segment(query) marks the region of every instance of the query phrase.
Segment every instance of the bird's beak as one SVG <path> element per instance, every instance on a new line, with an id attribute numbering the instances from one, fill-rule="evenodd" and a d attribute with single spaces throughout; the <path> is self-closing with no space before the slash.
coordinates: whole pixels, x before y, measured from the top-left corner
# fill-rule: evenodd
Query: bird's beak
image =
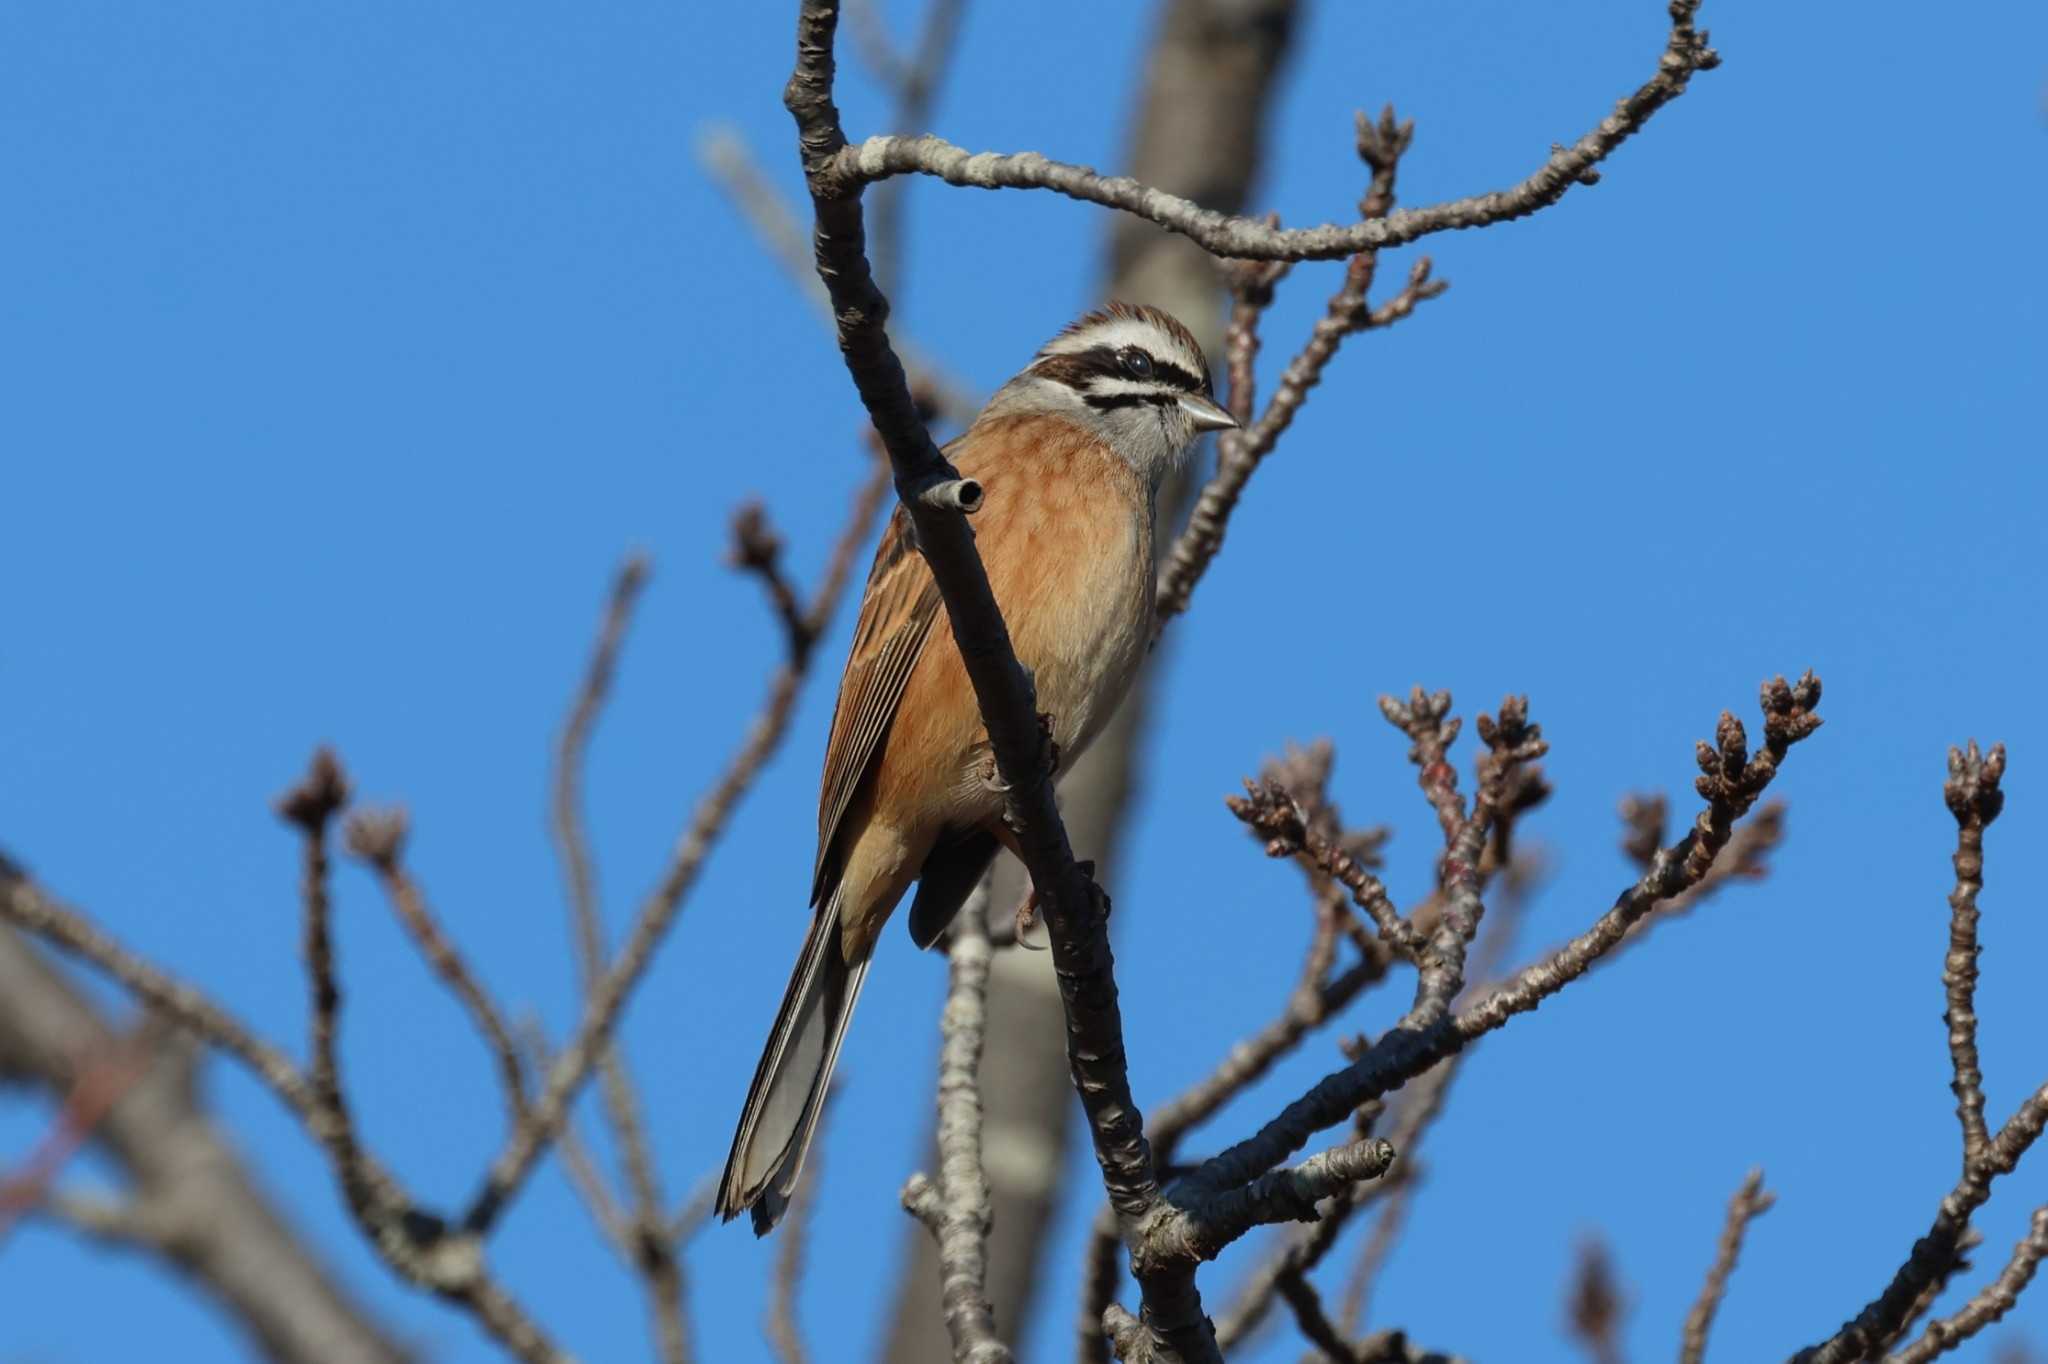
<path id="1" fill-rule="evenodd" d="M 1238 428 L 1240 424 L 1227 410 L 1210 398 L 1197 393 L 1183 393 L 1179 399 L 1180 408 L 1191 418 L 1197 432 L 1203 432 Z"/>

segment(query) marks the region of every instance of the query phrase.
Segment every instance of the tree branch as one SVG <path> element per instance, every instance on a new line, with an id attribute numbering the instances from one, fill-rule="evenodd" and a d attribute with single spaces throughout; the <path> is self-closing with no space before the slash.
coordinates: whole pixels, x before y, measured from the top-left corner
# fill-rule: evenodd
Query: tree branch
<path id="1" fill-rule="evenodd" d="M 1973 1214 L 1989 1198 L 1994 1179 L 2011 1171 L 2048 1125 L 2048 1084 L 2024 1100 L 1996 1134 L 1974 1135 L 1982 1129 L 1981 1077 L 1977 1074 L 1973 1004 L 1977 894 L 1983 875 L 1983 832 L 2002 811 L 2005 750 L 1997 744 L 1986 754 L 1972 741 L 1966 748 L 1950 750 L 1944 796 L 1958 826 L 1955 891 L 1951 896 L 1950 952 L 1945 962 L 1944 980 L 1949 999 L 1948 1021 L 1965 1156 L 1961 1177 L 1941 1202 L 1930 1230 L 1918 1240 L 1883 1292 L 1828 1340 L 1794 1355 L 1795 1364 L 1846 1364 L 1871 1357 L 1908 1330 L 1959 1269 Z"/>
<path id="2" fill-rule="evenodd" d="M 344 824 L 344 845 L 351 855 L 365 862 L 377 878 L 392 909 L 430 967 L 462 1004 L 493 1055 L 509 1116 L 515 1122 L 526 1110 L 523 1073 L 517 1046 L 500 1012 L 434 917 L 415 879 L 404 865 L 404 850 L 410 827 L 406 811 L 395 807 L 383 810 L 356 810 Z"/>
<path id="3" fill-rule="evenodd" d="M 2019 1296 L 2032 1281 L 2043 1258 L 2048 1256 L 2048 1206 L 2033 1212 L 2028 1233 L 2016 1246 L 2010 1259 L 1997 1278 L 1951 1316 L 1931 1322 L 1912 1346 L 1890 1357 L 1887 1364 L 1923 1364 L 1956 1347 L 2011 1311 Z"/>
<path id="4" fill-rule="evenodd" d="M 462 1220 L 467 1231 L 487 1231 L 520 1187 L 565 1122 L 570 1107 L 606 1047 L 626 1001 L 644 975 L 736 805 L 785 736 L 799 690 L 813 660 L 807 655 L 786 661 L 772 679 L 766 703 L 725 772 L 702 800 L 674 849 L 660 882 L 643 902 L 619 954 L 593 986 L 569 1042 L 555 1058 L 526 1120 L 516 1126 L 493 1162 Z M 813 630 L 822 628 L 841 596 L 883 490 L 878 479 L 863 487 L 806 614 Z"/>
<path id="5" fill-rule="evenodd" d="M 840 11 L 836 0 L 804 0 L 799 9 L 797 62 L 784 97 L 797 126 L 815 213 L 817 263 L 832 297 L 843 357 L 891 461 L 899 500 L 911 518 L 918 546 L 933 570 L 1007 793 L 1007 816 L 1046 920 L 1069 1025 L 1069 1058 L 1112 1202 L 1129 1227 L 1159 1207 L 1159 1191 L 1137 1106 L 1130 1093 L 1106 920 L 1109 902 L 1088 868 L 1076 862 L 1053 796 L 1051 761 L 1031 679 L 1019 664 L 965 519 L 945 507 L 946 493 L 968 490 L 936 449 L 916 410 L 884 326 L 888 309 L 865 258 L 859 182 L 835 183 L 832 167 L 847 145 L 833 101 L 833 40 Z M 1147 1284 L 1147 1313 L 1155 1329 L 1202 1361 L 1215 1354 L 1189 1268 Z M 976 488 L 956 504 L 978 505 Z"/>
<path id="6" fill-rule="evenodd" d="M 1680 1364 L 1701 1364 L 1711 1326 L 1720 1307 L 1750 1223 L 1770 1209 L 1776 1198 L 1764 1190 L 1762 1170 L 1751 1171 L 1731 1199 L 1715 1256 L 1697 1298 L 1686 1317 L 1681 1338 Z"/>
<path id="7" fill-rule="evenodd" d="M 1576 184 L 1596 183 L 1595 167 L 1639 130 L 1657 110 L 1683 93 L 1694 73 L 1715 68 L 1720 59 L 1692 23 L 1700 0 L 1672 0 L 1672 25 L 1655 74 L 1573 145 L 1554 149 L 1545 163 L 1516 186 L 1341 226 L 1283 229 L 1249 218 L 1218 213 L 1124 177 L 1103 177 L 1087 167 L 1052 161 L 1037 153 L 970 153 L 938 137 L 873 136 L 857 147 L 820 142 L 806 155 L 814 194 L 849 200 L 864 186 L 902 173 L 932 175 L 956 186 L 986 189 L 1042 189 L 1129 213 L 1186 236 L 1217 257 L 1270 260 L 1338 259 L 1405 244 L 1438 232 L 1486 226 L 1527 216 L 1560 200 Z"/>
<path id="8" fill-rule="evenodd" d="M 1212 1158 L 1198 1175 L 1206 1185 L 1241 1183 L 1298 1151 L 1315 1132 L 1334 1126 L 1363 1104 L 1386 1093 L 1519 1014 L 1534 1008 L 1587 970 L 1653 907 L 1703 880 L 1739 818 L 1749 811 L 1775 774 L 1789 748 L 1819 727 L 1820 680 L 1809 672 L 1796 687 L 1776 678 L 1761 689 L 1766 723 L 1766 749 L 1750 758 L 1741 724 L 1723 714 L 1718 749 L 1700 745 L 1704 774 L 1697 785 L 1708 804 L 1679 843 L 1658 853 L 1652 867 L 1595 925 L 1545 960 L 1523 970 L 1500 987 L 1454 1013 L 1448 1005 L 1462 981 L 1449 954 L 1419 974 L 1416 1000 L 1404 1017 L 1348 1067 L 1325 1078 L 1254 1135 Z M 1433 951 L 1451 946 L 1445 928 L 1432 935 Z"/>
<path id="9" fill-rule="evenodd" d="M 126 1179 L 119 1201 L 86 1200 L 57 1189 L 37 1209 L 112 1245 L 145 1251 L 179 1268 L 249 1336 L 254 1350 L 284 1364 L 395 1364 L 406 1356 L 394 1337 L 346 1293 L 267 1201 L 231 1144 L 224 1140 L 202 1108 L 192 1042 L 184 1033 L 151 1027 L 146 1069 L 120 1092 L 89 1133 Z M 29 1082 L 59 1095 L 76 1090 L 83 1068 L 123 1047 L 123 1034 L 79 988 L 16 932 L 0 926 L 0 1081 Z M 0 901 L 12 895 L 23 873 L 0 859 Z"/>
<path id="10" fill-rule="evenodd" d="M 938 1093 L 939 1178 L 936 1183 L 921 1173 L 913 1175 L 902 1191 L 902 1205 L 925 1225 L 939 1246 L 943 1313 L 956 1359 L 965 1364 L 1007 1364 L 1013 1356 L 998 1334 L 987 1297 L 986 1242 L 990 1226 L 990 1196 L 982 1158 L 982 1102 L 979 1070 L 985 1045 L 987 993 L 991 952 L 987 928 L 988 883 L 986 877 L 955 918 L 949 945 L 949 989 L 941 1020 L 942 1041 Z"/>
<path id="11" fill-rule="evenodd" d="M 614 578 L 588 664 L 557 745 L 551 801 L 552 828 L 563 867 L 580 986 L 587 994 L 602 976 L 607 957 L 594 862 L 582 818 L 582 783 L 590 740 L 608 697 L 631 616 L 650 573 L 646 556 L 634 552 L 625 559 Z M 665 1199 L 646 1131 L 640 1101 L 622 1052 L 615 1041 L 602 1049 L 598 1061 L 600 1103 L 623 1169 L 632 1207 L 630 1223 L 614 1238 L 627 1264 L 644 1282 L 652 1314 L 655 1345 L 664 1364 L 686 1364 L 691 1357 L 682 1270 L 666 1231 Z M 808 652 L 809 640 L 795 595 L 778 572 L 773 575 L 779 612 L 786 617 L 792 652 Z M 780 543 L 766 529 L 758 507 L 751 507 L 751 522 L 772 563 Z M 593 1162 L 571 1177 L 602 1190 L 602 1182 Z M 608 1193 L 590 1194 L 594 1210 L 610 1203 Z"/>

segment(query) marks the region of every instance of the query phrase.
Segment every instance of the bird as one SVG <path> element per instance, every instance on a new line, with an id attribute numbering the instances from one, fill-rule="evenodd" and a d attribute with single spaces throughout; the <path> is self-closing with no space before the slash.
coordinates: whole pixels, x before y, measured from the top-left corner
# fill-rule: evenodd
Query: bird
<path id="1" fill-rule="evenodd" d="M 984 726 L 933 575 L 917 549 L 909 516 L 899 505 L 883 534 L 866 585 L 837 699 L 823 763 L 809 930 L 751 1084 L 719 1187 L 716 1209 L 727 1222 L 748 1210 L 756 1235 L 767 1235 L 787 1208 L 813 1135 L 845 1033 L 883 927 L 913 881 L 918 883 L 907 926 L 919 949 L 935 943 L 1003 847 L 1016 851 Z M 1155 307 L 1112 302 L 1068 324 L 995 394 L 943 453 L 962 477 L 979 482 L 984 498 L 972 524 L 978 550 L 1019 661 L 1029 669 L 1063 770 L 1101 733 L 1128 690 L 1151 640 L 1154 599 L 1153 521 L 1159 487 L 1200 435 L 1240 424 L 1215 398 L 1203 349 L 1184 324 Z"/>

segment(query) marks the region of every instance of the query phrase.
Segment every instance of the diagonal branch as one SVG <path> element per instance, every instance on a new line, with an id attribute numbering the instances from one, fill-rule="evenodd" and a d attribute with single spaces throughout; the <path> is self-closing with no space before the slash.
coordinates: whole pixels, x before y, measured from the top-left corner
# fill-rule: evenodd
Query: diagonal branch
<path id="1" fill-rule="evenodd" d="M 609 1042 L 625 1003 L 645 973 L 733 811 L 786 734 L 798 694 L 813 659 L 808 655 L 787 660 L 772 678 L 766 704 L 721 777 L 702 800 L 672 852 L 660 882 L 644 901 L 618 954 L 587 994 L 584 1008 L 566 1046 L 555 1057 L 526 1121 L 516 1126 L 486 1174 L 462 1221 L 468 1231 L 480 1233 L 492 1226 L 561 1129 L 570 1108 Z M 822 628 L 842 595 L 885 488 L 879 475 L 863 487 L 807 610 L 812 629 Z"/>
<path id="2" fill-rule="evenodd" d="M 1220 550 L 1228 521 L 1250 479 L 1287 430 L 1347 336 L 1387 327 L 1411 314 L 1416 306 L 1445 292 L 1449 284 L 1431 278 L 1431 262 L 1426 257 L 1416 262 L 1402 291 L 1375 309 L 1367 298 L 1376 270 L 1376 252 L 1366 252 L 1352 258 L 1341 286 L 1300 352 L 1290 360 L 1260 419 L 1241 430 L 1226 432 L 1219 440 L 1217 468 L 1200 493 L 1185 526 L 1168 553 L 1159 581 L 1156 632 L 1186 609 L 1195 586 Z M 1256 339 L 1256 310 L 1241 292 L 1234 314 L 1235 342 L 1230 352 L 1233 407 L 1250 408 L 1249 362 Z M 1258 286 L 1270 302 L 1270 282 Z M 1240 381 L 1245 381 L 1243 402 L 1237 397 Z"/>
<path id="3" fill-rule="evenodd" d="M 587 993 L 599 979 L 607 962 L 595 866 L 582 816 L 583 777 L 592 735 L 609 693 L 631 616 L 650 573 L 644 554 L 629 554 L 615 575 L 588 664 L 556 748 L 551 807 L 553 834 L 563 866 L 580 986 Z M 685 1315 L 682 1270 L 665 1230 L 665 1203 L 638 1096 L 622 1052 L 615 1043 L 604 1047 L 598 1058 L 600 1102 L 622 1164 L 633 1211 L 623 1237 L 617 1239 L 628 1264 L 644 1282 L 651 1305 L 656 1346 L 664 1364 L 687 1364 L 691 1352 Z M 793 653 L 808 650 L 799 603 L 779 572 L 773 575 L 779 612 L 787 618 Z M 780 548 L 755 507 L 752 522 L 771 562 Z M 575 1176 L 580 1183 L 600 1184 L 593 1165 Z M 607 1206 L 593 1196 L 593 1209 Z"/>
<path id="4" fill-rule="evenodd" d="M 1128 1228 L 1160 1207 L 1160 1191 L 1125 1066 L 1121 1020 L 1106 922 L 1109 901 L 1087 868 L 1076 862 L 1053 797 L 1052 768 L 1031 679 L 1019 663 L 961 509 L 979 506 L 980 488 L 956 478 L 921 422 L 884 326 L 888 308 L 866 262 L 859 181 L 843 182 L 833 170 L 846 145 L 832 93 L 838 4 L 831 0 L 803 0 L 799 8 L 797 59 L 784 99 L 797 125 L 816 221 L 816 261 L 832 297 L 845 362 L 890 459 L 898 495 L 937 583 L 1008 795 L 1007 815 L 1046 921 L 1070 1030 L 1070 1061 L 1111 1201 Z M 1185 1355 L 1204 1361 L 1216 1357 L 1190 1266 L 1177 1267 L 1147 1284 L 1147 1314 L 1153 1329 Z"/>
<path id="5" fill-rule="evenodd" d="M 1259 346 L 1258 324 L 1288 266 L 1286 262 L 1235 262 L 1231 271 L 1233 306 L 1227 344 L 1231 407 L 1241 426 L 1219 439 L 1217 464 L 1167 557 L 1158 592 L 1160 624 L 1185 610 L 1195 585 L 1221 548 L 1225 526 L 1252 475 L 1288 427 L 1345 338 L 1358 332 L 1388 326 L 1409 314 L 1418 303 L 1443 293 L 1448 284 L 1431 280 L 1427 257 L 1413 266 L 1407 286 L 1389 303 L 1373 309 L 1368 296 L 1377 271 L 1377 250 L 1367 250 L 1350 259 L 1342 285 L 1302 349 L 1288 364 L 1264 413 L 1254 422 L 1253 361 Z M 1393 208 L 1398 165 L 1413 139 L 1413 122 L 1398 122 L 1390 104 L 1376 123 L 1360 111 L 1357 120 L 1357 152 L 1372 174 L 1359 210 L 1366 221 L 1382 220 Z"/>
<path id="6" fill-rule="evenodd" d="M 401 808 L 357 810 L 344 825 L 344 844 L 350 854 L 366 862 L 380 883 L 396 915 L 433 970 L 464 1007 L 494 1057 L 507 1110 L 515 1122 L 527 1109 L 523 1074 L 518 1049 L 502 1015 L 431 912 L 416 880 L 403 863 L 409 818 Z"/>
<path id="7" fill-rule="evenodd" d="M 408 1355 L 378 1321 L 355 1303 L 274 1205 L 206 1110 L 192 1037 L 147 1018 L 134 1030 L 121 1028 L 71 977 L 14 930 L 0 925 L 0 1081 L 33 1083 L 54 1094 L 74 1094 L 90 1069 L 147 1033 L 146 1066 L 91 1128 L 91 1138 L 124 1180 L 118 1202 L 87 1201 L 62 1189 L 52 1190 L 35 1213 L 56 1219 L 111 1247 L 140 1251 L 178 1270 L 247 1333 L 251 1352 L 284 1364 L 396 1364 Z M 0 902 L 21 872 L 0 859 Z"/>
<path id="8" fill-rule="evenodd" d="M 698 138 L 699 162 L 759 237 L 765 249 L 796 283 L 800 293 L 828 326 L 833 325 L 832 303 L 814 268 L 809 242 L 794 214 L 755 163 L 738 132 L 721 124 L 705 130 Z M 980 406 L 966 385 L 925 354 L 900 337 L 897 343 L 911 378 L 913 389 L 940 419 L 963 428 L 972 421 Z"/>
<path id="9" fill-rule="evenodd" d="M 1453 1012 L 1449 1004 L 1462 980 L 1447 962 L 1422 973 L 1415 1002 L 1404 1017 L 1348 1067 L 1325 1078 L 1252 1136 L 1212 1158 L 1198 1175 L 1207 1184 L 1225 1185 L 1253 1178 L 1303 1146 L 1317 1132 L 1339 1124 L 1363 1103 L 1380 1097 L 1523 1012 L 1530 1011 L 1583 974 L 1626 935 L 1630 927 L 1659 904 L 1703 880 L 1734 829 L 1771 781 L 1789 748 L 1819 727 L 1820 680 L 1809 672 L 1796 687 L 1776 678 L 1761 689 L 1767 739 L 1764 750 L 1750 757 L 1741 724 L 1723 713 L 1719 747 L 1700 746 L 1704 773 L 1697 785 L 1707 804 L 1680 842 L 1657 853 L 1651 868 L 1587 931 L 1471 1004 Z M 1440 927 L 1431 942 L 1445 945 L 1447 930 Z"/>
<path id="10" fill-rule="evenodd" d="M 1711 1326 L 1720 1307 L 1750 1224 L 1774 1205 L 1775 1197 L 1764 1190 L 1762 1170 L 1752 1170 L 1731 1198 L 1716 1254 L 1697 1298 L 1686 1318 L 1681 1339 L 1680 1364 L 1701 1364 Z"/>
<path id="11" fill-rule="evenodd" d="M 1888 1358 L 1887 1364 L 1924 1364 L 1958 1346 L 2011 1311 L 2022 1293 L 2032 1281 L 2043 1258 L 2048 1258 L 2048 1206 L 2033 1212 L 2027 1235 L 2016 1245 L 2010 1260 L 1997 1277 L 1951 1316 L 1933 1321 L 1911 1346 Z"/>

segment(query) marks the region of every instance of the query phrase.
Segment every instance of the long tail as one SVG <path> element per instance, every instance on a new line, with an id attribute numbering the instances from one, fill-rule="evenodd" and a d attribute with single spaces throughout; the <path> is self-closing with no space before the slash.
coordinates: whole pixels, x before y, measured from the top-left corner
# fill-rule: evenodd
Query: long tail
<path id="1" fill-rule="evenodd" d="M 751 1086 L 720 1185 L 717 1211 L 727 1221 L 750 1209 L 756 1235 L 765 1235 L 785 1212 L 813 1136 L 846 1027 L 868 967 L 868 958 L 849 965 L 842 956 L 839 896 L 836 891 L 815 916 Z"/>

